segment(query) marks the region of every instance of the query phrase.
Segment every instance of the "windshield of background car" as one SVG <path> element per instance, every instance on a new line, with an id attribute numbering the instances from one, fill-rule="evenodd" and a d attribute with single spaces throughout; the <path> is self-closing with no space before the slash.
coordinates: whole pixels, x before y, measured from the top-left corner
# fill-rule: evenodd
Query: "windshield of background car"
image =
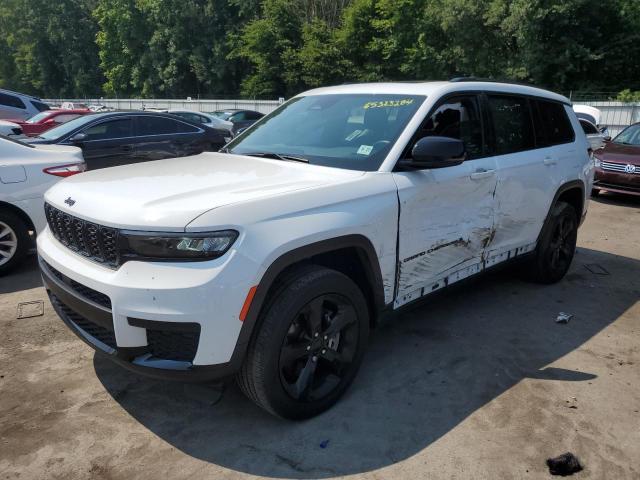
<path id="1" fill-rule="evenodd" d="M 228 145 L 228 152 L 236 154 L 274 154 L 301 157 L 313 164 L 363 171 L 376 171 L 397 139 L 426 97 L 414 95 L 376 94 L 328 94 L 294 98 L 255 124 L 250 130 Z"/>
<path id="2" fill-rule="evenodd" d="M 31 124 L 36 123 L 51 116 L 51 111 L 43 111 L 33 116 L 27 120 L 26 119 L 26 123 L 30 123 Z"/>
<path id="3" fill-rule="evenodd" d="M 43 133 L 39 134 L 39 138 L 50 140 L 58 139 L 66 135 L 71 132 L 77 128 L 86 124 L 96 118 L 94 115 L 84 115 L 69 121 L 58 126 L 48 130 Z"/>
<path id="4" fill-rule="evenodd" d="M 637 146 L 640 145 L 640 124 L 634 125 L 628 127 L 619 134 L 613 141 L 613 142 L 618 144 L 633 145 Z"/>
<path id="5" fill-rule="evenodd" d="M 229 118 L 235 113 L 233 112 L 217 111 L 210 113 L 216 117 L 226 121 Z"/>

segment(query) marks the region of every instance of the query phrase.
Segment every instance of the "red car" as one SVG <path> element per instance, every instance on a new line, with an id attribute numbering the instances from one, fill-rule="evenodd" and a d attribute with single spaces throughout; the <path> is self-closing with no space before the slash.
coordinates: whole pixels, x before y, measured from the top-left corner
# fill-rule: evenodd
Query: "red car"
<path id="1" fill-rule="evenodd" d="M 595 152 L 596 162 L 595 177 L 592 194 L 597 195 L 601 190 L 636 195 L 640 195 L 640 122 L 626 128 L 611 141 L 606 143 L 604 147 Z"/>
<path id="2" fill-rule="evenodd" d="M 36 136 L 52 128 L 69 121 L 78 117 L 92 112 L 88 109 L 79 109 L 69 110 L 62 109 L 58 110 L 47 110 L 39 113 L 26 120 L 10 120 L 10 121 L 20 125 L 23 131 L 23 134 L 30 136 Z"/>

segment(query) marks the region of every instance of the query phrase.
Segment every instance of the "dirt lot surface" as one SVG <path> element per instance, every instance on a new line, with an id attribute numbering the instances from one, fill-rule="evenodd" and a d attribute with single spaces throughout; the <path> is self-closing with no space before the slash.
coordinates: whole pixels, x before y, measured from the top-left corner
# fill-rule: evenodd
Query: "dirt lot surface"
<path id="1" fill-rule="evenodd" d="M 364 478 L 531 479 L 550 478 L 544 459 L 571 450 L 586 466 L 574 479 L 639 479 L 640 471 L 640 201 L 608 195 L 591 203 L 589 216 L 579 235 L 579 249 L 568 277 L 554 286 L 534 285 L 519 281 L 512 270 L 489 274 L 398 315 L 393 322 L 375 331 L 361 372 L 345 398 L 325 415 L 302 423 L 289 423 L 269 416 L 244 398 L 234 385 L 222 394 L 210 386 L 164 383 L 139 377 L 110 364 L 75 337 L 56 317 L 41 286 L 34 258 L 13 275 L 0 279 L 0 479 L 156 479 L 160 478 L 221 479 L 248 476 L 318 478 L 351 475 Z M 45 316 L 18 320 L 16 313 L 18 302 L 45 300 Z M 560 311 L 575 315 L 566 326 L 554 322 Z M 605 269 L 608 274 L 594 274 L 595 265 Z"/>

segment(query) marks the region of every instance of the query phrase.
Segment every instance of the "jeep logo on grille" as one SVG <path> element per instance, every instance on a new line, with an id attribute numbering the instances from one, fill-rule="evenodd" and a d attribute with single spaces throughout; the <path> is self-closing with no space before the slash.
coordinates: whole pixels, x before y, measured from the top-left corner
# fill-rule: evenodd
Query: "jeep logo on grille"
<path id="1" fill-rule="evenodd" d="M 70 197 L 68 197 L 68 198 L 64 200 L 64 204 L 65 203 L 71 207 L 72 206 L 77 202 Z"/>

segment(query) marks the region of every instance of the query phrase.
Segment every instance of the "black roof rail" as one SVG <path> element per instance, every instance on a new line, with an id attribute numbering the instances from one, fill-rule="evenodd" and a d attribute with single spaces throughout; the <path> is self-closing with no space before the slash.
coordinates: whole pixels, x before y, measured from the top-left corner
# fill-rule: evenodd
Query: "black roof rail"
<path id="1" fill-rule="evenodd" d="M 477 82 L 500 83 L 509 84 L 539 88 L 543 88 L 528 82 L 517 81 L 510 79 L 504 79 L 486 78 L 470 76 L 460 76 L 449 79 L 450 82 Z"/>

